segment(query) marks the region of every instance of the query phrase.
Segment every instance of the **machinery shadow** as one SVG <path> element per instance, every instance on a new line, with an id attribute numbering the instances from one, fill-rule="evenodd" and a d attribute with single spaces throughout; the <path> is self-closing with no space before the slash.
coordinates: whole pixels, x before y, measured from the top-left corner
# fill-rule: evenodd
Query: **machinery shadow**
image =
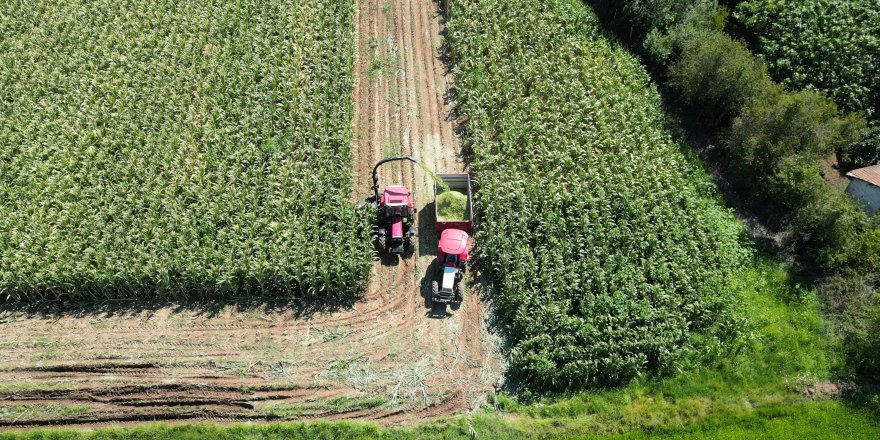
<path id="1" fill-rule="evenodd" d="M 423 275 L 420 285 L 420 291 L 424 301 L 424 306 L 426 310 L 425 316 L 429 318 L 440 319 L 448 317 L 446 308 L 446 304 L 439 303 L 437 304 L 433 303 L 432 298 L 432 283 L 435 274 L 438 269 L 438 263 L 435 258 L 431 262 Z"/>
<path id="2" fill-rule="evenodd" d="M 315 315 L 351 310 L 355 304 L 362 300 L 364 292 L 336 295 L 287 295 L 255 292 L 253 295 L 229 297 L 199 297 L 193 296 L 176 299 L 150 298 L 126 298 L 121 292 L 119 298 L 113 298 L 90 300 L 49 299 L 40 301 L 0 301 L 0 323 L 12 321 L 21 318 L 59 319 L 66 317 L 77 318 L 89 318 L 136 317 L 140 319 L 151 316 L 164 309 L 170 309 L 171 313 L 191 313 L 198 317 L 209 319 L 217 317 L 230 308 L 238 310 L 257 310 L 266 314 L 290 312 L 295 319 L 307 319 Z"/>
<path id="3" fill-rule="evenodd" d="M 395 255 L 390 255 L 384 252 L 377 249 L 377 255 L 381 265 L 386 267 L 391 266 L 391 267 L 400 265 L 401 256 Z"/>
<path id="4" fill-rule="evenodd" d="M 418 257 L 432 256 L 436 256 L 437 252 L 437 246 L 439 239 L 439 234 L 435 231 L 434 226 L 436 221 L 435 210 L 435 202 L 432 201 L 417 212 L 417 219 L 418 249 L 417 251 Z"/>
<path id="5" fill-rule="evenodd" d="M 440 319 L 448 318 L 455 315 L 455 311 L 459 310 L 461 304 L 461 300 L 456 300 L 450 303 L 434 303 L 432 300 L 432 283 L 436 278 L 441 265 L 436 258 L 433 258 L 423 274 L 420 284 L 420 292 L 424 302 L 424 308 L 427 309 L 425 316 L 429 318 Z M 434 236 L 431 246 L 432 251 L 431 256 L 436 255 L 437 248 L 436 244 L 438 235 L 431 227 L 431 232 Z"/>

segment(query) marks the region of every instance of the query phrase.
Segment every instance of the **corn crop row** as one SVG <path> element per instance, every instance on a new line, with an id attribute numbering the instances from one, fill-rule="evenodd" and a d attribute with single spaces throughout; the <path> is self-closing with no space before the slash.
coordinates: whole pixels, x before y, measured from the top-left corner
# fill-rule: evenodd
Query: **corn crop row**
<path id="1" fill-rule="evenodd" d="M 349 202 L 350 174 L 354 8 L 353 0 L 151 0 L 8 0 L 0 13 L 0 298 L 19 300 L 58 298 L 215 296 L 249 294 L 346 295 L 362 287 L 370 269 L 369 221 Z"/>
<path id="2" fill-rule="evenodd" d="M 725 280 L 745 253 L 736 240 L 739 228 L 713 198 L 715 188 L 705 175 L 684 158 L 665 127 L 659 96 L 635 58 L 604 40 L 593 13 L 578 0 L 528 2 L 497 0 L 446 0 L 450 39 L 460 110 L 469 117 L 466 136 L 473 147 L 473 170 L 479 184 L 476 201 L 480 214 L 477 239 L 479 260 L 490 275 L 500 309 L 508 323 L 513 346 L 510 359 L 511 369 L 528 387 L 570 389 L 599 384 L 617 384 L 641 375 L 671 371 L 686 357 L 719 349 L 737 329 Z"/>

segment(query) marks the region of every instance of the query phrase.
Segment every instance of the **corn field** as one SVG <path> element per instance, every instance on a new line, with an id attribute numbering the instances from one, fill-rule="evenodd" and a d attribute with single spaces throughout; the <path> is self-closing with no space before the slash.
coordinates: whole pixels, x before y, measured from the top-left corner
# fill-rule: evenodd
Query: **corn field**
<path id="1" fill-rule="evenodd" d="M 353 71 L 354 5 L 352 0 L 153 0 L 5 0 L 0 15 L 0 298 L 19 300 L 62 298 L 218 296 L 246 294 L 347 295 L 362 287 L 372 266 L 368 219 L 349 202 Z"/>
<path id="2" fill-rule="evenodd" d="M 604 40 L 594 14 L 578 0 L 515 2 L 500 0 L 449 0 L 445 2 L 460 111 L 467 116 L 466 141 L 473 150 L 472 168 L 478 183 L 476 203 L 481 215 L 476 239 L 479 261 L 490 276 L 498 307 L 509 325 L 511 370 L 527 387 L 565 389 L 621 383 L 638 376 L 670 372 L 687 359 L 719 352 L 733 338 L 742 322 L 732 311 L 727 279 L 746 253 L 737 241 L 738 226 L 717 201 L 713 182 L 684 157 L 665 126 L 659 95 L 635 58 Z"/>

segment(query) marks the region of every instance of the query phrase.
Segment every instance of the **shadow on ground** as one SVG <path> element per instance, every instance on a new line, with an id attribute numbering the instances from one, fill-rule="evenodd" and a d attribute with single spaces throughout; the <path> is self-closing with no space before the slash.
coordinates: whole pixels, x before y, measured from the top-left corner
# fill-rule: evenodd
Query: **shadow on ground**
<path id="1" fill-rule="evenodd" d="M 161 310 L 169 309 L 174 313 L 190 313 L 203 318 L 213 318 L 230 308 L 242 310 L 246 309 L 250 310 L 257 309 L 267 314 L 291 312 L 296 319 L 306 319 L 314 315 L 349 310 L 363 298 L 363 293 L 337 296 L 333 295 L 322 297 L 318 295 L 302 296 L 266 295 L 230 297 L 222 298 L 196 298 L 177 300 L 153 299 L 135 299 L 115 298 L 96 300 L 48 300 L 28 302 L 18 301 L 0 301 L 0 324 L 11 316 L 46 319 L 75 318 L 102 318 L 151 315 Z"/>

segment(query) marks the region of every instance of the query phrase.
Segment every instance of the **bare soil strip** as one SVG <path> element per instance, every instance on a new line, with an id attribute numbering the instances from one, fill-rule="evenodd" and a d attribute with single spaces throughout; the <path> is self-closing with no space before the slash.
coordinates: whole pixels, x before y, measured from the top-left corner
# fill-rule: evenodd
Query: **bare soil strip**
<path id="1" fill-rule="evenodd" d="M 159 420 L 216 422 L 329 419 L 373 420 L 384 425 L 398 425 L 466 410 L 481 404 L 499 376 L 500 364 L 493 348 L 494 338 L 486 330 L 483 304 L 469 286 L 460 307 L 435 311 L 427 300 L 438 236 L 433 230 L 433 180 L 409 163 L 386 166 L 381 171 L 381 186 L 400 182 L 413 190 L 418 209 L 419 246 L 414 257 L 400 261 L 377 261 L 365 297 L 351 305 L 241 303 L 227 306 L 195 305 L 155 306 L 131 303 L 58 310 L 0 310 L 0 409 L 15 416 L 0 416 L 0 428 L 123 425 Z M 372 166 L 378 159 L 391 154 L 415 155 L 434 172 L 460 172 L 466 169 L 449 115 L 452 109 L 445 99 L 453 83 L 438 55 L 443 41 L 441 17 L 433 0 L 363 0 L 358 3 L 354 175 L 357 191 L 352 200 L 362 200 L 370 191 Z M 370 407 L 337 404 L 379 397 L 388 403 Z M 281 417 L 276 409 L 294 409 Z"/>

